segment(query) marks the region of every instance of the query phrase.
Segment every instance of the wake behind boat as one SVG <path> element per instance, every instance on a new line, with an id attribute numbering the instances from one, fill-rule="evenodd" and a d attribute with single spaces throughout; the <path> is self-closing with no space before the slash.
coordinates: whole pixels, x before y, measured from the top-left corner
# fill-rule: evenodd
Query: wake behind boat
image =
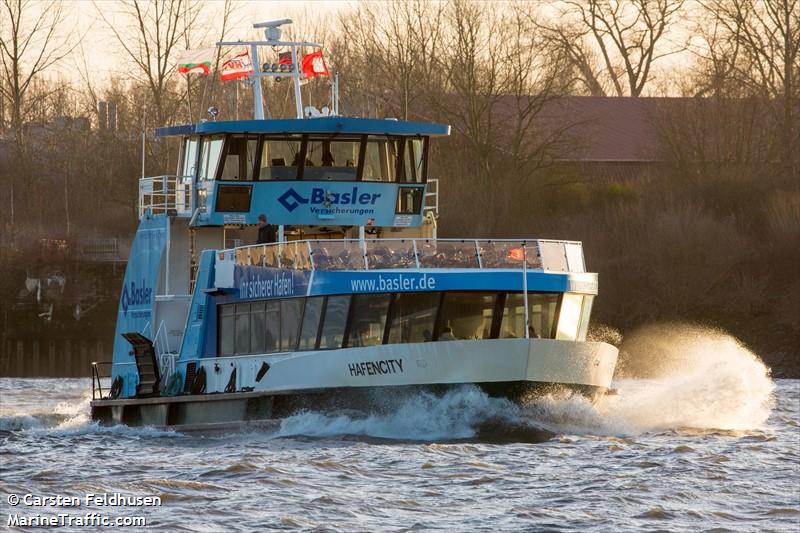
<path id="1" fill-rule="evenodd" d="M 189 430 L 259 423 L 283 417 L 305 408 L 369 410 L 397 394 L 426 390 L 438 392 L 469 384 L 518 402 L 557 386 L 594 396 L 609 389 L 617 358 L 616 347 L 585 340 L 593 301 L 597 293 L 597 274 L 586 272 L 581 243 L 538 239 L 438 239 L 438 180 L 428 179 L 430 143 L 449 134 L 449 125 L 337 116 L 336 89 L 331 112 L 302 108 L 297 50 L 319 44 L 279 41 L 281 21 L 256 25 L 267 28 L 267 41 L 223 43 L 249 46 L 253 64 L 260 65 L 259 48 L 290 49 L 292 65 L 266 65 L 252 74 L 255 120 L 207 122 L 157 129 L 158 137 L 180 137 L 181 145 L 177 175 L 141 179 L 139 186 L 139 222 L 124 280 L 115 335 L 110 390 L 100 388 L 100 364 L 94 364 L 93 418 L 107 424 L 149 425 Z M 291 119 L 264 119 L 260 85 L 262 77 L 292 77 L 298 117 Z M 275 242 L 256 244 L 261 214 L 276 227 Z"/>

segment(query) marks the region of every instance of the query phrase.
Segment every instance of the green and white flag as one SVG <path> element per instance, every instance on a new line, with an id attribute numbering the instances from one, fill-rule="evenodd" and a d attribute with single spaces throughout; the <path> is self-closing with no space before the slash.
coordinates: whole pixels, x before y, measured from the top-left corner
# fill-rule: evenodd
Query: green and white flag
<path id="1" fill-rule="evenodd" d="M 211 69 L 211 65 L 215 52 L 214 47 L 192 50 L 185 50 L 179 55 L 177 65 L 178 72 L 185 74 L 199 74 L 208 75 Z"/>

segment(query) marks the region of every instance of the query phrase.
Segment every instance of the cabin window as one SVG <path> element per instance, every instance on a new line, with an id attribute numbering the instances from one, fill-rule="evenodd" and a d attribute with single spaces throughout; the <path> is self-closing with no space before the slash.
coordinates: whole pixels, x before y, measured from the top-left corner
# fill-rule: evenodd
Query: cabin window
<path id="1" fill-rule="evenodd" d="M 254 353 L 262 353 L 266 351 L 265 337 L 268 325 L 264 302 L 258 302 L 250 304 L 250 351 Z"/>
<path id="2" fill-rule="evenodd" d="M 280 341 L 280 325 L 281 321 L 280 310 L 280 303 L 277 301 L 268 301 L 266 304 L 266 309 L 265 352 L 275 352 L 281 350 Z"/>
<path id="3" fill-rule="evenodd" d="M 398 192 L 396 208 L 396 214 L 419 214 L 422 208 L 423 190 L 421 187 L 399 187 Z"/>
<path id="4" fill-rule="evenodd" d="M 299 337 L 298 350 L 312 350 L 316 348 L 316 344 L 324 297 L 313 297 L 307 299 L 303 315 L 303 319 Z"/>
<path id="5" fill-rule="evenodd" d="M 219 355 L 233 355 L 235 352 L 235 339 L 234 335 L 235 329 L 235 317 L 233 305 L 226 305 L 220 307 L 219 318 Z"/>
<path id="6" fill-rule="evenodd" d="M 409 138 L 402 143 L 402 149 L 403 153 L 401 163 L 398 170 L 398 182 L 407 182 L 420 183 L 424 182 L 424 144 L 423 139 L 419 139 Z"/>
<path id="7" fill-rule="evenodd" d="M 225 180 L 252 180 L 258 141 L 257 136 L 230 135 L 226 140 L 220 179 Z"/>
<path id="8" fill-rule="evenodd" d="M 305 166 L 303 173 L 303 180 L 328 180 L 353 181 L 357 179 L 357 170 L 361 143 L 360 139 L 348 140 L 317 140 L 311 139 L 307 142 Z"/>
<path id="9" fill-rule="evenodd" d="M 281 311 L 281 351 L 291 351 L 296 349 L 300 327 L 303 308 L 303 298 L 294 298 L 280 301 Z"/>
<path id="10" fill-rule="evenodd" d="M 366 149 L 364 165 L 362 177 L 363 181 L 394 181 L 397 166 L 399 142 L 395 140 L 386 138 L 370 138 L 366 145 Z"/>
<path id="11" fill-rule="evenodd" d="M 531 338 L 552 338 L 553 325 L 558 299 L 558 294 L 529 293 L 528 297 L 529 313 L 529 332 Z M 508 293 L 506 298 L 500 330 L 498 338 L 525 338 L 524 315 L 524 295 L 520 293 Z"/>
<path id="12" fill-rule="evenodd" d="M 580 323 L 583 300 L 583 296 L 579 294 L 575 294 L 565 293 L 562 298 L 556 335 L 556 339 L 567 340 L 577 340 Z"/>
<path id="13" fill-rule="evenodd" d="M 445 294 L 440 320 L 441 328 L 438 337 L 438 341 L 469 339 L 491 339 L 493 317 L 496 297 L 496 293 L 458 292 L 449 292 Z"/>
<path id="14" fill-rule="evenodd" d="M 348 316 L 349 307 L 351 298 L 348 294 L 339 296 L 329 296 L 326 303 L 319 344 L 319 349 L 333 349 L 342 347 Z"/>
<path id="15" fill-rule="evenodd" d="M 194 177 L 197 163 L 197 158 L 198 138 L 189 138 L 185 140 L 184 146 L 183 163 L 181 170 L 180 169 L 181 176 L 189 176 Z"/>
<path id="16" fill-rule="evenodd" d="M 223 146 L 224 136 L 218 136 L 206 137 L 202 139 L 199 175 L 199 179 L 206 180 L 213 180 L 216 174 L 219 161 Z"/>
<path id="17" fill-rule="evenodd" d="M 250 304 L 236 304 L 235 309 L 235 354 L 245 354 L 250 353 Z"/>
<path id="18" fill-rule="evenodd" d="M 350 323 L 347 343 L 347 347 L 358 347 L 378 345 L 383 343 L 384 334 L 391 294 L 360 294 L 354 296 L 352 304 L 353 308 Z"/>
<path id="19" fill-rule="evenodd" d="M 263 139 L 258 176 L 258 180 L 292 180 L 297 179 L 298 170 L 301 160 L 301 142 L 300 138 L 293 138 L 287 139 Z"/>
<path id="20" fill-rule="evenodd" d="M 388 344 L 427 342 L 433 340 L 433 335 L 437 313 L 441 297 L 441 293 L 398 293 L 392 306 Z"/>

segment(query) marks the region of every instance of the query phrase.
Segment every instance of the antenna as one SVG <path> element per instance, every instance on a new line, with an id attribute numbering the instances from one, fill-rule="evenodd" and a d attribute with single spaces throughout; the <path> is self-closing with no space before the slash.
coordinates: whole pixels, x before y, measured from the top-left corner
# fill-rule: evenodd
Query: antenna
<path id="1" fill-rule="evenodd" d="M 258 29 L 265 28 L 265 37 L 267 41 L 279 41 L 282 33 L 281 25 L 293 23 L 291 19 L 279 19 L 281 20 L 268 21 L 254 24 L 253 27 Z"/>
<path id="2" fill-rule="evenodd" d="M 282 30 L 280 26 L 292 23 L 291 19 L 282 19 L 257 23 L 252 26 L 257 29 L 264 28 L 266 41 L 228 41 L 218 42 L 216 46 L 249 46 L 251 61 L 254 69 L 250 76 L 253 84 L 254 108 L 254 119 L 259 120 L 264 119 L 263 102 L 261 88 L 261 78 L 268 77 L 289 77 L 293 79 L 295 97 L 296 117 L 300 119 L 304 118 L 300 86 L 300 82 L 303 75 L 298 64 L 298 48 L 304 47 L 321 48 L 321 44 L 313 42 L 293 41 L 280 41 Z M 268 68 L 259 61 L 258 46 L 289 47 L 291 54 L 291 64 L 288 69 L 272 67 Z"/>

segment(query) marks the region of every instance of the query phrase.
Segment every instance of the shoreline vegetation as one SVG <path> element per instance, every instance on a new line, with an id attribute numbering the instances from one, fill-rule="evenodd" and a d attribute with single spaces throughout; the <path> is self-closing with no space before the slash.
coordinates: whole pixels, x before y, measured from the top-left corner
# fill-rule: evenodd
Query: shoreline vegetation
<path id="1" fill-rule="evenodd" d="M 587 268 L 600 274 L 600 295 L 594 306 L 594 321 L 619 331 L 624 339 L 640 328 L 660 324 L 696 324 L 730 333 L 763 359 L 777 377 L 800 377 L 800 55 L 800 5 L 797 0 L 711 0 L 698 7 L 681 0 L 610 7 L 599 0 L 571 3 L 551 9 L 524 2 L 392 2 L 356 4 L 329 16 L 297 15 L 289 34 L 322 42 L 326 60 L 342 81 L 340 109 L 348 115 L 450 123 L 453 135 L 434 144 L 429 176 L 441 180 L 439 236 L 479 238 L 536 237 L 584 241 Z M 113 27 L 99 20 L 113 45 L 126 69 L 99 83 L 80 54 L 83 48 L 65 14 L 66 4 L 0 0 L 3 15 L 0 81 L 0 323 L 4 364 L 18 339 L 66 339 L 78 334 L 92 342 L 110 340 L 123 270 L 81 260 L 86 239 L 129 241 L 135 231 L 138 177 L 168 174 L 175 168 L 178 144 L 154 138 L 154 127 L 203 120 L 210 105 L 219 108 L 218 120 L 245 119 L 252 115 L 250 89 L 244 82 L 220 82 L 218 75 L 184 77 L 173 71 L 178 52 L 224 38 L 245 38 L 248 26 L 237 22 L 236 2 L 163 1 L 121 5 Z M 263 85 L 269 117 L 292 116 L 293 102 L 287 82 Z M 303 87 L 306 104 L 327 106 L 331 87 L 320 77 Z M 70 54 L 80 59 L 80 79 L 57 77 L 53 68 Z M 212 16 L 219 34 L 202 40 L 198 29 L 209 25 Z M 159 55 L 144 41 L 164 44 Z M 612 110 L 595 116 L 588 108 Z"/>

